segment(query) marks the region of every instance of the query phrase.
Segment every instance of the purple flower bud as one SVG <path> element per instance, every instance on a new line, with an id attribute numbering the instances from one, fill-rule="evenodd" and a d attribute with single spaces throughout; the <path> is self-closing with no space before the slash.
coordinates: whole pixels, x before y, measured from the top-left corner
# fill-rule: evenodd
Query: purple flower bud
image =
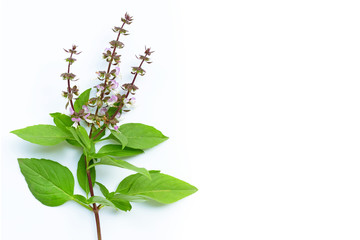
<path id="1" fill-rule="evenodd" d="M 102 107 L 99 112 L 99 115 L 102 115 L 100 116 L 105 115 L 106 111 L 107 113 L 107 108 L 103 107 Z"/>
<path id="2" fill-rule="evenodd" d="M 112 95 L 114 96 L 111 96 L 109 100 L 106 102 L 110 105 L 112 105 L 116 102 L 117 102 L 118 99 L 116 95 Z"/>
<path id="3" fill-rule="evenodd" d="M 88 114 L 89 110 L 88 107 L 85 105 L 83 105 L 82 108 L 86 114 L 87 112 Z"/>
<path id="4" fill-rule="evenodd" d="M 119 87 L 119 83 L 117 81 L 113 80 L 109 82 L 111 83 L 110 88 L 111 89 L 117 89 Z"/>
<path id="5" fill-rule="evenodd" d="M 104 86 L 103 86 L 99 84 L 100 85 L 98 85 L 95 87 L 99 90 L 104 90 Z"/>
<path id="6" fill-rule="evenodd" d="M 116 116 L 114 117 L 119 118 L 120 118 L 121 114 L 119 113 L 118 112 Z"/>
<path id="7" fill-rule="evenodd" d="M 87 118 L 90 116 L 90 113 L 89 113 L 85 115 L 84 118 L 84 119 L 86 122 L 91 124 L 95 122 L 93 121 L 95 120 Z"/>
<path id="8" fill-rule="evenodd" d="M 72 107 L 69 108 L 70 114 L 71 115 L 75 114 L 74 113 L 74 111 Z"/>
<path id="9" fill-rule="evenodd" d="M 137 100 L 133 97 L 125 99 L 124 98 L 124 103 L 126 108 L 130 108 L 134 107 L 136 101 Z"/>
<path id="10" fill-rule="evenodd" d="M 118 75 L 119 75 L 120 71 L 120 67 L 116 66 L 118 67 L 115 67 L 116 71 L 115 74 Z"/>
<path id="11" fill-rule="evenodd" d="M 80 122 L 81 120 L 81 118 L 72 118 L 70 119 L 74 122 Z"/>
<path id="12" fill-rule="evenodd" d="M 104 52 L 105 50 L 105 52 L 110 51 L 111 53 L 112 49 L 110 48 L 105 48 Z"/>

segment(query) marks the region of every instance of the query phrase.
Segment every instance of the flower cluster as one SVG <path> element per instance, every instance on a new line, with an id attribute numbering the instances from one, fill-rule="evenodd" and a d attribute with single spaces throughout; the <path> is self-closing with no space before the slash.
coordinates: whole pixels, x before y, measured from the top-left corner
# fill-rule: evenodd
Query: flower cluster
<path id="1" fill-rule="evenodd" d="M 63 79 L 67 81 L 67 87 L 66 91 L 62 91 L 62 96 L 68 99 L 66 106 L 66 108 L 69 104 L 70 102 L 72 110 L 74 110 L 73 101 L 74 95 L 78 96 L 79 94 L 79 90 L 75 84 L 72 88 L 70 85 L 70 81 L 76 81 L 79 79 L 75 79 L 76 75 L 70 72 L 70 66 L 77 60 L 72 56 L 77 55 L 79 55 L 81 52 L 76 51 L 77 47 L 76 45 L 73 45 L 71 49 L 64 49 L 65 52 L 70 53 L 70 57 L 69 57 L 65 59 L 68 64 L 68 71 L 60 75 Z"/>
<path id="2" fill-rule="evenodd" d="M 142 68 L 143 62 L 151 63 L 149 56 L 153 53 L 150 49 L 145 47 L 145 51 L 144 54 L 137 57 L 141 62 L 139 66 L 133 67 L 131 73 L 135 75 L 131 83 L 119 84 L 121 80 L 120 67 L 120 54 L 118 54 L 116 50 L 124 48 L 124 43 L 119 41 L 120 35 L 129 35 L 128 31 L 124 29 L 124 26 L 132 23 L 133 18 L 127 14 L 121 19 L 123 23 L 121 27 L 114 27 L 112 30 L 118 34 L 116 40 L 110 41 L 110 47 L 106 48 L 103 53 L 103 57 L 108 63 L 108 67 L 106 71 L 97 71 L 96 76 L 100 83 L 93 87 L 96 91 L 96 95 L 88 100 L 89 101 L 82 106 L 82 109 L 76 112 L 72 102 L 73 98 L 73 94 L 78 95 L 78 89 L 76 86 L 70 87 L 70 81 L 75 81 L 75 75 L 70 72 L 70 65 L 72 64 L 77 60 L 73 58 L 73 54 L 80 54 L 76 52 L 76 45 L 71 49 L 64 51 L 71 53 L 70 57 L 65 60 L 69 63 L 68 72 L 61 75 L 65 80 L 68 80 L 68 90 L 63 92 L 63 96 L 68 98 L 71 105 L 69 111 L 71 118 L 74 123 L 74 126 L 78 126 L 83 119 L 92 129 L 98 127 L 103 129 L 111 127 L 116 130 L 118 129 L 118 125 L 122 118 L 122 113 L 130 111 L 134 106 L 136 101 L 135 97 L 129 97 L 130 94 L 134 95 L 138 87 L 134 85 L 137 75 L 144 75 L 146 71 Z"/>

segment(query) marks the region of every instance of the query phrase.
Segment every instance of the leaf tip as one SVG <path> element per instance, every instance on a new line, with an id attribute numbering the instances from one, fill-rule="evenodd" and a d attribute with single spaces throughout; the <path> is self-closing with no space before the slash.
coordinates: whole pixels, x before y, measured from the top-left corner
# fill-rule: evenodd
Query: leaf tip
<path id="1" fill-rule="evenodd" d="M 17 132 L 20 130 L 14 130 L 10 131 L 10 133 L 17 135 Z"/>

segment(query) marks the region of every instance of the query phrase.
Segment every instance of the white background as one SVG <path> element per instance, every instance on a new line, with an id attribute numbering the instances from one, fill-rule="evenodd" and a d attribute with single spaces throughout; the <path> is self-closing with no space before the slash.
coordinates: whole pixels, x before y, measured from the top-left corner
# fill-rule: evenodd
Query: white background
<path id="1" fill-rule="evenodd" d="M 172 205 L 133 204 L 133 211 L 126 213 L 103 209 L 100 214 L 104 240 L 121 239 L 181 240 L 216 239 L 238 240 L 289 239 L 360 239 L 360 126 L 360 33 L 360 1 L 303 0 L 299 1 L 228 1 L 161 0 L 144 1 L 86 1 L 4 0 L 1 5 L 1 32 L 2 164 L 2 236 L 4 240 L 37 239 L 96 239 L 94 216 L 71 201 L 58 208 L 45 207 L 32 197 L 18 168 L 16 157 L 41 157 L 55 160 L 75 171 L 79 151 L 64 144 L 53 147 L 44 147 L 28 143 L 8 133 L 12 130 L 41 123 L 52 123 L 48 113 L 64 110 L 64 102 L 59 93 L 66 87 L 59 75 L 66 70 L 65 55 L 62 49 L 77 44 L 82 52 L 72 70 L 80 77 L 79 88 L 83 90 L 94 85 L 95 71 L 105 69 L 105 64 L 101 59 L 101 52 L 116 35 L 110 29 L 119 23 L 126 10 L 134 17 L 134 22 L 129 28 L 131 35 L 122 39 L 126 46 L 122 51 L 122 71 L 124 82 L 130 81 L 129 67 L 139 64 L 134 55 L 142 52 L 145 45 L 153 47 L 153 64 L 145 66 L 148 74 L 138 80 L 137 108 L 126 116 L 125 122 L 140 122 L 155 126 L 171 139 L 131 161 L 149 169 L 158 169 L 191 183 L 200 189 L 197 193 Z M 98 180 L 114 189 L 119 181 L 130 172 L 103 166 L 98 168 Z M 76 193 L 83 193 L 77 185 Z"/>

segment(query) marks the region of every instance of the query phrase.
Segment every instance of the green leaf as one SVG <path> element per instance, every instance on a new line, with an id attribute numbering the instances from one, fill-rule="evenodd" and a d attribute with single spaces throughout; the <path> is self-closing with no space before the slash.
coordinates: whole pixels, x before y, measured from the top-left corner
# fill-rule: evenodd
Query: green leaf
<path id="1" fill-rule="evenodd" d="M 90 207 L 89 206 L 88 200 L 83 196 L 81 195 L 75 194 L 77 195 L 73 195 L 73 199 L 72 200 L 76 202 L 89 210 L 92 211 L 92 208 Z"/>
<path id="2" fill-rule="evenodd" d="M 71 119 L 71 117 L 67 115 L 57 112 L 55 113 L 51 113 L 50 116 L 53 117 L 53 120 L 56 126 L 61 129 L 70 136 L 65 141 L 68 142 L 68 143 L 77 147 L 82 147 L 78 141 L 76 141 L 74 137 L 68 128 L 72 126 L 74 123 Z"/>
<path id="3" fill-rule="evenodd" d="M 196 192 L 197 188 L 183 181 L 171 176 L 161 173 L 157 171 L 150 171 L 151 180 L 144 176 L 138 173 L 133 175 L 131 175 L 124 179 L 119 185 L 116 192 L 127 195 L 134 196 L 142 196 L 156 201 L 162 203 L 166 204 L 175 202 Z"/>
<path id="4" fill-rule="evenodd" d="M 89 158 L 95 151 L 95 145 L 93 141 L 88 137 L 87 132 L 84 127 L 80 126 L 76 127 L 78 128 L 70 127 L 67 128 L 70 132 L 74 138 L 78 143 L 78 144 L 82 146 L 84 150 L 84 152 Z"/>
<path id="5" fill-rule="evenodd" d="M 85 161 L 85 156 L 83 153 L 80 158 L 78 163 L 77 172 L 77 179 L 80 186 L 86 193 L 88 195 L 90 191 L 89 188 L 88 178 L 87 175 Z M 90 170 L 90 174 L 93 185 L 94 184 L 96 180 L 96 173 L 95 168 L 92 168 L 88 170 Z M 91 161 L 88 163 L 90 164 L 93 162 Z"/>
<path id="6" fill-rule="evenodd" d="M 108 198 L 107 197 L 109 194 L 109 190 L 102 184 L 98 182 L 95 183 L 100 187 L 100 190 L 104 196 L 104 197 Z"/>
<path id="7" fill-rule="evenodd" d="M 88 204 L 88 200 L 83 196 L 78 194 L 74 195 L 73 196 L 74 201 L 75 199 L 79 201 L 84 204 Z"/>
<path id="8" fill-rule="evenodd" d="M 117 208 L 112 202 L 105 198 L 100 196 L 92 196 L 94 197 L 90 197 L 88 201 L 90 203 L 88 204 L 96 203 L 103 204 L 101 205 L 107 206 L 114 207 L 112 208 Z"/>
<path id="9" fill-rule="evenodd" d="M 88 136 L 87 132 L 84 127 L 83 127 L 79 125 L 76 129 L 76 131 L 79 137 L 86 148 L 90 150 L 91 149 L 91 145 L 92 145 L 91 141 Z"/>
<path id="10" fill-rule="evenodd" d="M 100 165 L 109 165 L 118 167 L 134 171 L 139 173 L 151 179 L 151 177 L 148 171 L 144 168 L 140 168 L 133 165 L 125 161 L 119 159 L 115 159 L 111 157 L 105 156 L 103 158 L 102 156 L 100 161 L 93 164 L 93 166 Z"/>
<path id="11" fill-rule="evenodd" d="M 83 105 L 86 105 L 89 99 L 91 88 L 90 88 L 86 90 L 82 93 L 80 95 L 74 103 L 74 108 L 75 112 L 79 112 L 82 108 Z"/>
<path id="12" fill-rule="evenodd" d="M 47 125 L 39 124 L 41 125 L 36 125 L 12 131 L 11 133 L 15 134 L 21 138 L 32 143 L 49 146 L 51 145 L 55 145 L 63 141 L 70 136 L 67 134 L 62 130 L 56 126 L 51 125 Z"/>
<path id="13" fill-rule="evenodd" d="M 98 158 L 105 156 L 109 156 L 126 157 L 137 155 L 143 153 L 143 151 L 139 149 L 134 149 L 125 147 L 123 150 L 121 145 L 110 144 L 102 147 L 98 152 L 92 156 Z"/>
<path id="14" fill-rule="evenodd" d="M 147 200 L 147 198 L 140 196 L 132 196 L 123 194 L 115 193 L 117 192 L 113 192 L 109 194 L 115 198 L 120 199 L 121 199 L 131 202 L 142 202 Z"/>
<path id="15" fill-rule="evenodd" d="M 77 133 L 76 128 L 72 127 L 69 127 L 67 128 L 72 135 L 75 140 L 81 147 L 85 148 L 85 146 L 82 142 L 79 136 L 78 135 L 78 131 Z"/>
<path id="16" fill-rule="evenodd" d="M 110 130 L 112 135 L 113 135 L 115 140 L 116 140 L 121 144 L 123 149 L 125 148 L 125 147 L 128 143 L 128 141 L 125 135 L 119 131 L 115 130 Z"/>
<path id="17" fill-rule="evenodd" d="M 44 159 L 38 159 L 30 158 L 32 159 L 19 158 L 18 160 L 21 171 L 24 176 L 30 190 L 36 199 L 37 199 L 43 204 L 49 206 L 58 206 L 63 204 L 67 201 L 73 199 L 74 185 L 74 178 L 72 174 L 69 169 L 56 162 L 50 160 Z"/>
<path id="18" fill-rule="evenodd" d="M 111 107 L 109 108 L 107 113 L 109 114 L 109 117 L 112 117 L 115 113 L 117 111 L 118 107 Z M 119 112 L 121 113 L 121 109 Z"/>
<path id="19" fill-rule="evenodd" d="M 131 148 L 140 149 L 147 149 L 155 146 L 168 139 L 168 137 L 164 136 L 160 131 L 151 126 L 146 125 L 138 123 L 127 123 L 129 124 L 124 124 L 120 126 L 119 130 L 121 131 L 123 135 L 125 135 L 128 141 L 128 142 L 127 146 Z"/>
<path id="20" fill-rule="evenodd" d="M 130 202 L 127 201 L 122 199 L 114 198 L 107 199 L 103 197 L 98 196 L 94 196 L 89 199 L 89 203 L 98 203 L 102 205 L 111 207 L 117 209 L 123 210 L 124 211 L 128 211 L 132 209 Z"/>
<path id="21" fill-rule="evenodd" d="M 111 205 L 107 202 L 104 202 L 104 198 L 99 200 L 108 205 L 105 206 L 112 206 L 113 205 L 117 208 L 124 211 L 128 211 L 131 210 L 132 207 L 129 201 L 130 198 L 116 196 L 121 194 L 115 194 L 114 192 L 110 193 L 109 194 L 109 190 L 102 184 L 98 182 L 95 183 L 99 186 L 102 193 L 105 196 L 106 200 L 110 201 L 113 204 Z M 121 195 L 124 196 L 126 195 Z"/>
<path id="22" fill-rule="evenodd" d="M 74 122 L 72 121 L 70 116 L 57 112 L 55 113 L 51 113 L 50 116 L 53 117 L 53 120 L 56 126 L 64 131 L 68 133 L 69 132 L 67 128 L 72 126 Z"/>
<path id="23" fill-rule="evenodd" d="M 82 147 L 79 143 L 79 142 L 73 139 L 66 139 L 66 143 L 67 142 L 72 145 L 78 147 Z"/>
<path id="24" fill-rule="evenodd" d="M 133 208 L 132 207 L 129 201 L 118 197 L 119 196 L 115 195 L 112 197 L 107 199 L 110 201 L 119 209 L 125 211 L 129 211 Z"/>
<path id="25" fill-rule="evenodd" d="M 105 134 L 106 131 L 105 130 L 101 132 L 97 137 L 92 140 L 95 141 L 95 142 L 100 140 Z M 102 126 L 101 127 L 96 129 L 94 127 L 95 131 L 93 131 L 92 136 L 96 136 L 104 127 L 104 125 Z"/>

